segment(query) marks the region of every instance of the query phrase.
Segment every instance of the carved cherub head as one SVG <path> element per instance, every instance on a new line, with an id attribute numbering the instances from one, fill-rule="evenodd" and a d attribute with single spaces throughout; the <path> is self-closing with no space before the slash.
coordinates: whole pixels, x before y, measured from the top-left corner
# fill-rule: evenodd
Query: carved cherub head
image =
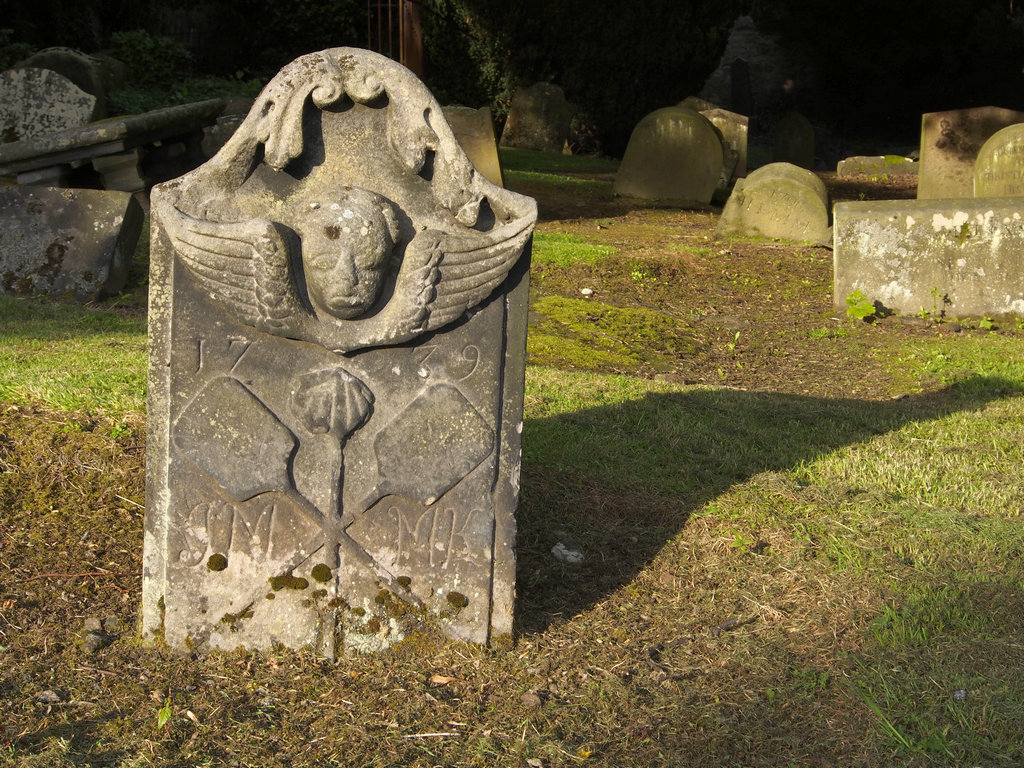
<path id="1" fill-rule="evenodd" d="M 316 309 L 342 320 L 358 318 L 368 312 L 377 300 L 384 282 L 392 253 L 399 236 L 399 228 L 394 208 L 386 199 L 365 189 L 353 188 L 344 191 L 338 199 L 326 204 L 312 203 L 299 233 L 302 239 L 302 262 L 309 297 Z"/>

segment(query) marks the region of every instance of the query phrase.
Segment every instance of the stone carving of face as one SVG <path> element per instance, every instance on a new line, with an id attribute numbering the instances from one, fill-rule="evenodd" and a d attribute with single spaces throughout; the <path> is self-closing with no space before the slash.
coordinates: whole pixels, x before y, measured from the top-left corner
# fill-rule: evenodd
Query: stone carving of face
<path id="1" fill-rule="evenodd" d="M 312 202 L 302 230 L 302 259 L 308 293 L 315 307 L 336 318 L 345 320 L 357 318 L 369 311 L 379 296 L 399 233 L 395 211 L 386 199 L 368 190 L 355 188 L 344 192 L 337 200 L 324 204 Z"/>

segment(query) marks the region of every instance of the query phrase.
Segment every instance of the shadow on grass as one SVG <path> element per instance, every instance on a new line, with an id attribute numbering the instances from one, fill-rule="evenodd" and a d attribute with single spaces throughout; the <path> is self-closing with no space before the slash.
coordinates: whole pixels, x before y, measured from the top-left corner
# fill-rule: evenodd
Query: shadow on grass
<path id="1" fill-rule="evenodd" d="M 925 421 L 980 407 L 996 399 L 1024 394 L 1021 384 L 997 377 L 973 376 L 937 392 L 887 402 L 818 398 L 785 394 L 703 389 L 677 393 L 649 393 L 642 399 L 526 421 L 524 429 L 522 494 L 518 514 L 518 629 L 522 634 L 543 631 L 549 624 L 587 609 L 638 575 L 663 545 L 681 530 L 692 512 L 732 487 L 763 471 L 780 471 L 916 421 Z M 581 543 L 587 559 L 582 566 L 563 565 L 552 558 L 551 548 L 566 537 Z"/>

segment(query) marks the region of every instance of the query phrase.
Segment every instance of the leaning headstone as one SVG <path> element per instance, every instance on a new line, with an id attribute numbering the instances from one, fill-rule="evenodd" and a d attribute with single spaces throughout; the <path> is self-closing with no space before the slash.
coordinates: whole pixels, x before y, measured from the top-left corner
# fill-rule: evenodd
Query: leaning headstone
<path id="1" fill-rule="evenodd" d="M 140 235 L 143 218 L 141 206 L 131 195 L 120 192 L 0 186 L 0 286 L 5 294 L 20 295 L 72 296 L 79 301 L 86 302 L 117 294 L 125 284 L 129 265 Z"/>
<path id="2" fill-rule="evenodd" d="M 561 152 L 568 138 L 575 106 L 567 102 L 561 88 L 555 85 L 541 82 L 527 88 L 519 88 L 514 95 L 500 141 L 501 146 L 515 147 L 550 152 Z"/>
<path id="3" fill-rule="evenodd" d="M 96 97 L 98 116 L 107 115 L 109 94 L 116 88 L 122 78 L 113 60 L 108 57 L 91 56 L 75 49 L 64 47 L 51 47 L 39 51 L 20 63 L 18 67 L 34 67 L 57 72 L 68 79 L 83 91 Z"/>
<path id="4" fill-rule="evenodd" d="M 917 199 L 929 199 L 970 197 L 974 195 L 973 180 L 974 165 L 983 144 L 995 133 L 1006 126 L 1024 122 L 1024 113 L 996 107 L 984 107 L 923 114 L 922 119 L 920 150 L 920 164 Z"/>
<path id="5" fill-rule="evenodd" d="M 1024 217 L 1020 212 L 1019 197 L 853 202 L 837 203 L 834 212 L 834 303 L 837 310 L 845 313 L 847 297 L 857 291 L 884 310 L 909 315 L 925 312 L 934 316 L 975 316 L 1024 315 Z"/>
<path id="6" fill-rule="evenodd" d="M 773 138 L 773 162 L 786 162 L 807 169 L 814 169 L 815 143 L 815 135 L 813 127 L 810 122 L 802 113 L 791 111 L 783 115 L 775 126 Z"/>
<path id="7" fill-rule="evenodd" d="M 432 617 L 450 636 L 479 643 L 506 643 L 513 627 L 515 508 L 518 495 L 530 237 L 537 216 L 534 200 L 500 189 L 475 172 L 428 90 L 406 68 L 376 53 L 339 47 L 304 56 L 284 68 L 263 90 L 243 124 L 214 159 L 152 191 L 148 474 L 143 587 L 143 633 L 180 649 L 305 647 L 329 657 L 341 651 L 377 651 L 400 641 Z"/>
<path id="8" fill-rule="evenodd" d="M 740 178 L 746 176 L 747 171 L 748 138 L 749 128 L 749 118 L 745 115 L 718 108 L 714 108 L 700 111 L 720 132 L 726 151 L 735 158 L 730 179 Z"/>
<path id="9" fill-rule="evenodd" d="M 447 106 L 443 108 L 444 114 L 460 145 L 467 155 L 475 168 L 490 182 L 503 187 L 504 182 L 490 108 L 484 107 L 480 109 L 458 106 Z"/>
<path id="10" fill-rule="evenodd" d="M 49 70 L 34 68 L 22 68 L 0 72 L 0 144 L 29 139 L 84 125 L 97 118 L 99 113 L 96 97 L 85 92 L 65 77 Z"/>
<path id="11" fill-rule="evenodd" d="M 738 180 L 725 206 L 716 231 L 717 238 L 732 235 L 756 236 L 822 244 L 829 242 L 831 234 L 828 222 L 828 195 L 823 182 L 812 172 L 788 163 L 772 163 L 753 171 L 744 179 Z"/>
<path id="12" fill-rule="evenodd" d="M 633 130 L 613 187 L 614 194 L 632 197 L 705 204 L 709 203 L 722 173 L 724 157 L 723 146 L 719 133 L 707 118 L 691 110 L 675 107 L 667 107 L 653 112 L 644 117 Z"/>
<path id="13" fill-rule="evenodd" d="M 918 173 L 918 163 L 910 158 L 899 155 L 883 155 L 881 156 L 852 156 L 839 161 L 837 165 L 837 176 L 844 177 L 863 174 L 876 175 L 912 175 Z"/>
<path id="14" fill-rule="evenodd" d="M 1024 196 L 1024 123 L 1009 126 L 1000 130 L 987 140 L 979 152 L 974 169 L 974 196 L 979 197 Z"/>

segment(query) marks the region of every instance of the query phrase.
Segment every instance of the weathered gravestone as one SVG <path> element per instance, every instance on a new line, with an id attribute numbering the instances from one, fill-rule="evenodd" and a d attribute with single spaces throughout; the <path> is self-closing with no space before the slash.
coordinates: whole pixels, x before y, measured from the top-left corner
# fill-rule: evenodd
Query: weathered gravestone
<path id="1" fill-rule="evenodd" d="M 633 130 L 613 187 L 614 194 L 647 199 L 660 199 L 705 204 L 709 203 L 723 170 L 724 152 L 721 136 L 707 118 L 691 110 L 678 107 L 667 107 L 653 112 L 644 117 Z"/>
<path id="2" fill-rule="evenodd" d="M 827 191 L 822 181 L 811 171 L 786 163 L 772 163 L 753 171 L 744 179 L 738 180 L 725 206 L 716 231 L 716 236 L 741 235 L 780 238 L 797 241 L 807 241 L 820 244 L 830 242 L 830 236 Z"/>
<path id="3" fill-rule="evenodd" d="M 773 162 L 786 162 L 807 169 L 813 169 L 815 152 L 815 135 L 813 127 L 809 120 L 802 114 L 791 110 L 781 117 L 775 127 L 773 137 Z"/>
<path id="4" fill-rule="evenodd" d="M 837 163 L 837 176 L 844 177 L 861 174 L 880 175 L 912 175 L 918 173 L 918 163 L 910 158 L 899 155 L 882 155 L 880 156 L 854 156 L 845 158 Z"/>
<path id="5" fill-rule="evenodd" d="M 83 91 L 68 79 L 58 73 L 38 68 L 22 68 L 0 72 L 0 143 L 8 143 L 50 134 L 63 130 L 84 125 L 100 116 L 96 97 Z"/>
<path id="6" fill-rule="evenodd" d="M 527 88 L 519 88 L 514 95 L 500 141 L 500 145 L 549 152 L 562 152 L 569 134 L 572 118 L 575 113 L 575 106 L 567 101 L 561 88 L 555 85 L 541 82 Z"/>
<path id="7" fill-rule="evenodd" d="M 447 106 L 443 109 L 445 117 L 461 147 L 466 153 L 473 165 L 487 180 L 499 186 L 504 186 L 503 177 L 491 113 L 488 107 L 477 109 L 459 106 Z"/>
<path id="8" fill-rule="evenodd" d="M 720 132 L 726 153 L 735 159 L 732 163 L 727 161 L 726 166 L 731 166 L 730 180 L 747 176 L 748 135 L 749 131 L 749 118 L 745 115 L 717 108 L 700 111 Z"/>
<path id="9" fill-rule="evenodd" d="M 89 301 L 115 294 L 124 286 L 129 265 L 140 235 L 144 212 L 131 195 L 125 193 L 91 190 L 54 189 L 41 187 L 0 187 L 0 287 L 5 293 L 19 295 L 73 296 L 80 301 Z"/>
<path id="10" fill-rule="evenodd" d="M 17 66 L 38 68 L 56 72 L 68 79 L 83 91 L 96 97 L 98 117 L 108 114 L 109 98 L 110 93 L 122 85 L 126 74 L 124 64 L 109 57 L 89 55 L 75 49 L 64 47 L 50 47 L 37 52 Z"/>
<path id="11" fill-rule="evenodd" d="M 847 296 L 856 291 L 887 310 L 909 315 L 923 311 L 937 315 L 972 316 L 1024 315 L 1024 223 L 1018 197 L 910 200 L 837 203 L 834 212 L 834 303 L 838 311 L 845 311 Z"/>
<path id="12" fill-rule="evenodd" d="M 1003 127 L 1024 121 L 1024 113 L 996 107 L 975 108 L 923 114 L 922 118 L 919 177 L 917 199 L 929 199 L 970 197 L 974 196 L 973 177 L 975 161 L 984 142 Z"/>
<path id="13" fill-rule="evenodd" d="M 986 141 L 980 150 L 974 166 L 974 196 L 979 197 L 1024 196 L 1024 123 L 1009 126 L 998 131 Z"/>
<path id="14" fill-rule="evenodd" d="M 142 630 L 180 649 L 307 647 L 330 657 L 338 649 L 379 650 L 401 639 L 431 614 L 452 637 L 499 644 L 512 633 L 515 513 L 518 492 L 530 237 L 537 216 L 534 201 L 492 185 L 474 170 L 428 91 L 407 69 L 378 54 L 340 47 L 304 56 L 283 69 L 264 89 L 241 127 L 213 159 L 189 174 L 154 188 L 151 260 L 148 476 Z"/>

